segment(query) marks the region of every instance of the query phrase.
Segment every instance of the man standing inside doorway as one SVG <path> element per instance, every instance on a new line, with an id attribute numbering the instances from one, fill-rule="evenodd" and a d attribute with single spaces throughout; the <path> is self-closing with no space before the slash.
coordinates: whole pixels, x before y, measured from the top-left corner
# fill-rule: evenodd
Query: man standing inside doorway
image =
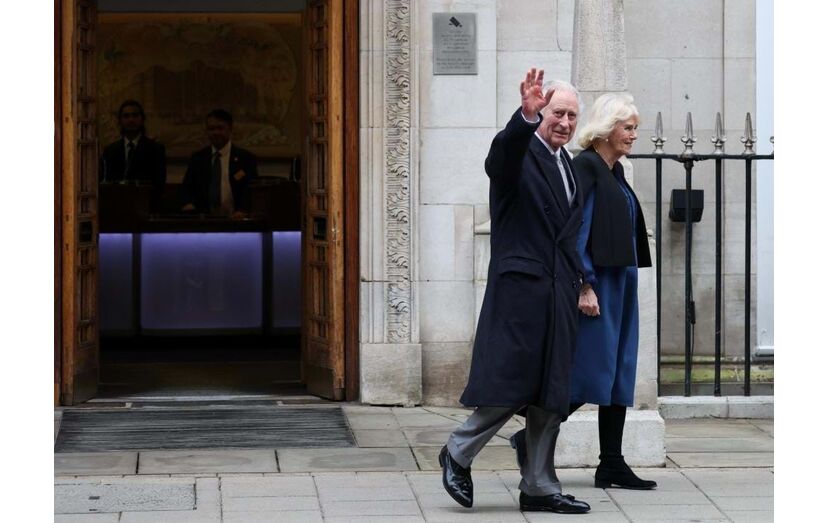
<path id="1" fill-rule="evenodd" d="M 182 185 L 183 199 L 182 211 L 196 211 L 200 213 L 228 216 L 240 219 L 250 212 L 251 200 L 249 182 L 257 177 L 257 164 L 255 155 L 231 143 L 233 124 L 232 114 L 222 109 L 215 109 L 206 116 L 206 130 L 210 145 L 196 152 L 191 156 Z"/>
<path id="2" fill-rule="evenodd" d="M 477 329 L 468 384 L 460 400 L 463 405 L 477 407 L 464 424 L 454 430 L 439 455 L 445 489 L 458 503 L 469 508 L 473 502 L 471 462 L 484 446 L 515 413 L 526 407 L 526 438 L 527 458 L 521 466 L 520 505 L 521 511 L 548 511 L 562 513 L 586 513 L 590 505 L 563 493 L 554 469 L 554 454 L 560 423 L 568 416 L 571 360 L 575 347 L 578 296 L 583 268 L 575 248 L 582 212 L 570 158 L 563 146 L 573 138 L 580 108 L 579 95 L 574 87 L 562 81 L 543 86 L 543 71 L 532 68 L 520 84 L 521 106 L 494 139 L 484 165 L 490 180 L 491 254 L 486 290 Z"/>
<path id="3" fill-rule="evenodd" d="M 152 188 L 150 203 L 150 210 L 157 212 L 166 181 L 166 159 L 164 146 L 146 136 L 144 111 L 140 103 L 134 100 L 126 100 L 120 106 L 118 112 L 118 121 L 122 138 L 105 147 L 101 160 L 99 176 L 101 182 L 131 182 L 151 184 Z"/>

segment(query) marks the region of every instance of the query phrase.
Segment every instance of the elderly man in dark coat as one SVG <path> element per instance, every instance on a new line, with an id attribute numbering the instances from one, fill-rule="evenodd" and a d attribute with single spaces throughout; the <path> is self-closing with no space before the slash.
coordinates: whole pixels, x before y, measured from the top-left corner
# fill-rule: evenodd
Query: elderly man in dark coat
<path id="1" fill-rule="evenodd" d="M 515 413 L 526 407 L 526 437 L 527 459 L 521 467 L 520 504 L 521 511 L 549 511 L 563 513 L 585 513 L 590 505 L 563 494 L 554 469 L 554 451 L 560 423 L 568 416 L 571 362 L 575 346 L 578 295 L 583 269 L 576 248 L 577 234 L 583 217 L 570 157 L 563 147 L 573 137 L 581 104 L 576 89 L 563 81 L 543 86 L 543 70 L 530 69 L 521 85 L 521 106 L 494 139 L 484 166 L 490 179 L 491 253 L 486 291 L 476 333 L 469 380 L 460 402 L 476 408 L 468 420 L 454 431 L 439 454 L 444 486 L 455 501 L 469 508 L 474 501 L 470 467 L 477 453 Z"/>

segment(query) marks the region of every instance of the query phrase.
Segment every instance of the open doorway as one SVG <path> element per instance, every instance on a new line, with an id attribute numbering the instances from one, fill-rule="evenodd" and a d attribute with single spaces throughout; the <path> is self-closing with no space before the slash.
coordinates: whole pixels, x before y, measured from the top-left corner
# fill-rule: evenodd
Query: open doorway
<path id="1" fill-rule="evenodd" d="M 238 2 L 147 2 L 74 0 L 60 3 L 58 29 L 61 46 L 61 88 L 58 168 L 61 188 L 55 211 L 63 218 L 58 242 L 61 246 L 56 381 L 60 404 L 75 404 L 100 395 L 309 393 L 334 400 L 355 397 L 356 371 L 351 375 L 346 392 L 345 363 L 355 370 L 355 345 L 346 352 L 346 336 L 355 340 L 355 324 L 347 328 L 343 304 L 349 291 L 355 304 L 356 285 L 346 290 L 346 270 L 355 279 L 355 266 L 345 267 L 345 247 L 356 244 L 355 208 L 344 210 L 345 192 L 357 186 L 355 146 L 346 151 L 345 124 L 356 128 L 355 103 L 344 116 L 344 49 L 351 49 L 350 65 L 355 75 L 355 43 L 343 46 L 345 18 L 356 28 L 356 2 L 346 17 L 345 3 L 327 0 Z M 183 212 L 182 190 L 195 150 L 207 147 L 206 114 L 217 107 L 232 114 L 232 142 L 257 157 L 257 173 L 249 182 L 249 204 L 243 217 Z M 139 101 L 147 137 L 165 146 L 165 181 L 159 188 L 101 160 L 106 145 L 123 143 L 121 112 L 124 99 Z"/>

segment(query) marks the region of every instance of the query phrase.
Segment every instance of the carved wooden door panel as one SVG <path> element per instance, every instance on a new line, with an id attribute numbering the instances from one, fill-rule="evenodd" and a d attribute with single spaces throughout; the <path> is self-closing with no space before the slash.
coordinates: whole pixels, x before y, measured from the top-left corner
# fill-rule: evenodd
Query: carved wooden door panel
<path id="1" fill-rule="evenodd" d="M 65 405 L 77 404 L 91 398 L 97 390 L 99 363 L 97 292 L 97 146 L 95 120 L 96 103 L 95 48 L 96 4 L 95 0 L 64 0 L 61 9 L 61 79 L 61 158 L 61 291 L 61 403 Z"/>
<path id="2" fill-rule="evenodd" d="M 306 61 L 306 91 L 308 95 L 308 121 L 306 127 L 306 174 L 303 178 L 304 194 L 302 237 L 303 241 L 303 319 L 302 324 L 303 376 L 310 393 L 327 398 L 339 400 L 344 398 L 344 300 L 343 185 L 343 44 L 343 0 L 310 0 L 308 4 L 305 21 Z"/>

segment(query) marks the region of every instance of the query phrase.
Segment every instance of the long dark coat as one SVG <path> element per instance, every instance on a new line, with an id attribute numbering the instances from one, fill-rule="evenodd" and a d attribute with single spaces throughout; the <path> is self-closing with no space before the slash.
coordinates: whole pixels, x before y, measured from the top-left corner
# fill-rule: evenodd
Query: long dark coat
<path id="1" fill-rule="evenodd" d="M 477 329 L 468 384 L 460 400 L 465 406 L 492 406 L 519 407 L 532 404 L 557 413 L 564 419 L 568 416 L 571 366 L 575 346 L 578 314 L 577 303 L 583 269 L 576 248 L 577 235 L 582 219 L 581 203 L 578 189 L 573 207 L 569 207 L 563 183 L 553 156 L 534 133 L 540 124 L 528 124 L 517 110 L 504 129 L 494 139 L 484 166 L 490 180 L 491 252 L 486 290 Z M 569 157 L 564 153 L 564 160 L 572 167 Z"/>

